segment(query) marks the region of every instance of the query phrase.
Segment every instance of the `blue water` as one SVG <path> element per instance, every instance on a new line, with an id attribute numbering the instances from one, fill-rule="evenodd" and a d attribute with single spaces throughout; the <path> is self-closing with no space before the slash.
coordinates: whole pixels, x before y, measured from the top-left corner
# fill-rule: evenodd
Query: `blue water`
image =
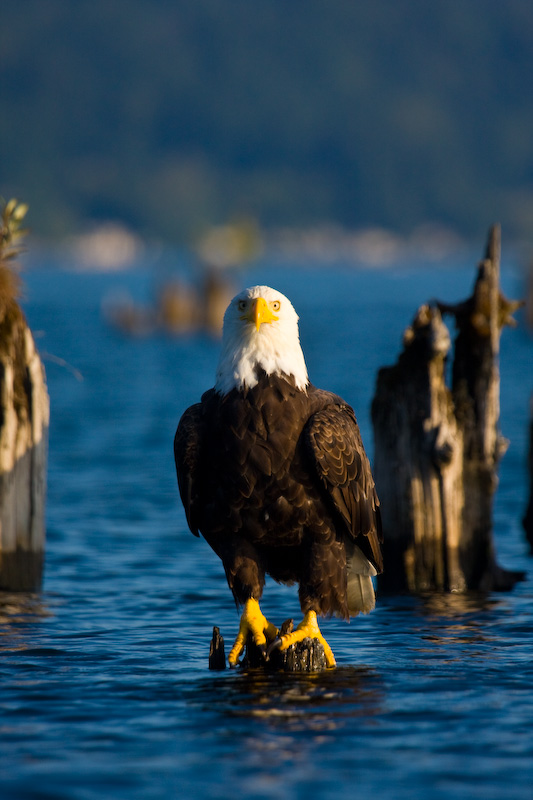
<path id="1" fill-rule="evenodd" d="M 520 522 L 526 500 L 526 459 L 528 400 L 533 387 L 533 342 L 522 328 L 504 330 L 502 341 L 502 430 L 512 443 L 503 461 L 495 511 L 496 548 L 501 565 L 529 572 L 513 592 L 482 597 L 380 598 L 375 613 L 347 624 L 333 619 L 322 626 L 337 658 L 338 670 L 311 677 L 208 672 L 207 659 L 213 624 L 219 625 L 228 643 L 236 633 L 238 617 L 218 559 L 188 532 L 175 483 L 171 442 L 180 413 L 213 383 L 219 343 L 204 336 L 129 338 L 110 328 L 102 313 L 102 302 L 126 288 L 138 301 L 151 302 L 158 279 L 149 268 L 126 274 L 104 275 L 35 269 L 26 273 L 25 310 L 45 360 L 52 409 L 49 456 L 47 549 L 43 592 L 32 595 L 0 595 L 0 796 L 8 800 L 134 798 L 342 798 L 531 800 L 533 779 L 533 589 L 531 567 Z M 474 277 L 475 261 L 446 268 L 369 270 L 295 268 L 265 263 L 236 278 L 239 285 L 266 282 L 289 294 L 300 314 L 302 339 L 312 382 L 340 393 L 355 406 L 369 451 L 373 452 L 369 408 L 378 367 L 395 361 L 403 331 L 420 303 L 432 298 L 455 301 L 468 296 Z M 262 605 L 275 622 L 299 614 L 296 591 L 268 582 Z M 521 273 L 504 263 L 503 286 L 509 297 L 521 295 Z"/>

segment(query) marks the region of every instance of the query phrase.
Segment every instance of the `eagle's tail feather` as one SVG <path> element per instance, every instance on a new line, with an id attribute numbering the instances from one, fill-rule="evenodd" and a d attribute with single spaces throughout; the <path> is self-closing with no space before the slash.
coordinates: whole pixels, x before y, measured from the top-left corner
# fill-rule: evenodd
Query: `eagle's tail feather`
<path id="1" fill-rule="evenodd" d="M 361 612 L 368 613 L 375 607 L 375 595 L 372 577 L 377 573 L 374 567 L 357 546 L 353 546 L 353 550 L 349 555 L 347 562 L 347 602 L 350 615 L 354 616 Z"/>
<path id="2" fill-rule="evenodd" d="M 359 612 L 368 613 L 374 609 L 375 605 L 375 595 L 371 577 L 356 574 L 349 578 L 348 583 L 347 599 L 349 612 L 351 616 L 356 616 Z"/>

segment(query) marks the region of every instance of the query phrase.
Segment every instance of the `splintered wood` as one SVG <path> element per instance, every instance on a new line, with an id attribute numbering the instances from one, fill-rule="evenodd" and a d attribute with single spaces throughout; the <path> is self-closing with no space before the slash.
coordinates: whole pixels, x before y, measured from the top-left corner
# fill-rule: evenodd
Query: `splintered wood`
<path id="1" fill-rule="evenodd" d="M 43 368 L 33 338 L 17 300 L 19 278 L 7 263 L 17 254 L 16 242 L 21 233 L 18 229 L 26 210 L 25 206 L 11 200 L 2 210 L 0 225 L 0 589 L 19 590 L 36 590 L 41 584 L 45 541 L 45 508 L 49 411 L 49 401 Z"/>
<path id="2" fill-rule="evenodd" d="M 525 515 L 522 521 L 526 534 L 526 538 L 529 544 L 531 553 L 533 553 L 533 397 L 530 404 L 529 442 L 528 459 L 529 483 L 529 498 Z"/>
<path id="3" fill-rule="evenodd" d="M 500 407 L 499 346 L 502 326 L 514 324 L 512 314 L 521 303 L 507 300 L 500 291 L 500 231 L 497 225 L 490 230 L 486 254 L 479 266 L 472 296 L 455 306 L 438 303 L 421 307 L 404 335 L 403 350 L 396 365 L 380 369 L 372 409 L 375 443 L 374 472 L 382 509 L 385 569 L 380 583 L 384 590 L 421 592 L 508 589 L 523 576 L 497 566 L 493 543 L 492 512 L 498 465 L 508 445 L 499 430 Z M 446 384 L 446 362 L 451 346 L 450 335 L 441 315 L 453 315 L 457 331 L 454 347 L 451 389 Z"/>

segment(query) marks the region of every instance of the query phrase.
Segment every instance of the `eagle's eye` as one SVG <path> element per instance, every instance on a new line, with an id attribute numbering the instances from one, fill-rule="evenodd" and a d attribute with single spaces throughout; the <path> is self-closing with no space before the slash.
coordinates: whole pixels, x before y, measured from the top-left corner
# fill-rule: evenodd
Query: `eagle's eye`
<path id="1" fill-rule="evenodd" d="M 280 308 L 281 304 L 279 300 L 274 300 L 276 301 L 272 301 L 271 306 L 272 310 L 276 312 L 280 310 Z"/>
<path id="2" fill-rule="evenodd" d="M 245 311 L 247 305 L 246 300 L 242 299 L 238 301 L 238 307 L 239 311 Z"/>

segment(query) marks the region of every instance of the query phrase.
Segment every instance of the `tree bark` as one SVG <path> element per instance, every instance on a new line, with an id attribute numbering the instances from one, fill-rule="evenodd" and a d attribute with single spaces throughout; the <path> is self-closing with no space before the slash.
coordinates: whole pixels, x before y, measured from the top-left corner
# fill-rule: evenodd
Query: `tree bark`
<path id="1" fill-rule="evenodd" d="M 45 510 L 49 401 L 42 364 L 35 348 L 33 337 L 15 300 L 11 298 L 6 301 L 0 297 L 0 588 L 12 590 L 36 590 L 41 586 L 45 543 Z"/>
<path id="2" fill-rule="evenodd" d="M 529 500 L 523 521 L 523 525 L 526 533 L 526 538 L 529 544 L 531 553 L 533 554 L 533 396 L 530 403 L 529 443 L 528 460 L 529 484 Z"/>
<path id="3" fill-rule="evenodd" d="M 506 300 L 499 289 L 500 232 L 496 225 L 490 231 L 486 255 L 480 265 L 472 296 L 458 305 L 422 306 L 404 336 L 404 349 L 395 366 L 380 369 L 372 407 L 375 441 L 375 479 L 382 507 L 385 567 L 380 586 L 389 591 L 465 591 L 509 588 L 523 575 L 503 570 L 496 563 L 493 540 L 492 511 L 498 464 L 508 444 L 499 431 L 499 342 L 503 325 L 515 323 L 511 316 L 520 303 Z M 451 340 L 440 313 L 453 314 L 458 331 L 455 343 L 451 391 L 446 384 L 446 360 Z"/>
<path id="4" fill-rule="evenodd" d="M 224 640 L 220 633 L 219 627 L 215 626 L 213 628 L 213 635 L 210 646 L 209 661 L 209 670 L 223 670 L 226 668 L 225 655 Z"/>
<path id="5" fill-rule="evenodd" d="M 404 336 L 404 349 L 396 366 L 380 369 L 372 409 L 375 440 L 374 474 L 380 498 L 384 536 L 384 571 L 380 586 L 390 591 L 464 590 L 465 586 L 458 562 L 458 551 L 461 526 L 461 515 L 464 503 L 462 478 L 463 438 L 455 418 L 451 393 L 445 384 L 445 361 L 450 345 L 449 334 L 438 309 L 426 305 L 421 307 Z"/>

